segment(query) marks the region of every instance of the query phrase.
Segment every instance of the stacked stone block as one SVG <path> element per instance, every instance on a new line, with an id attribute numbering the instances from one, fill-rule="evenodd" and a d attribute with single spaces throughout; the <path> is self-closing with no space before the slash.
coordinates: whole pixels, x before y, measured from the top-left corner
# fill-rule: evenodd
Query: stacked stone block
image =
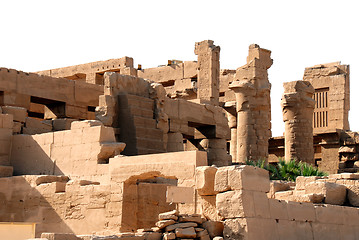
<path id="1" fill-rule="evenodd" d="M 249 46 L 249 54 L 247 58 L 247 64 L 237 69 L 236 76 L 236 80 L 231 83 L 229 87 L 231 89 L 235 92 L 236 96 L 237 126 L 237 141 L 236 162 L 244 162 L 247 160 L 252 160 L 267 159 L 268 155 L 268 140 L 271 136 L 270 95 L 270 91 L 271 85 L 268 80 L 268 76 L 267 71 L 272 64 L 272 60 L 270 57 L 271 51 L 261 48 L 257 45 L 254 44 Z"/>
<path id="2" fill-rule="evenodd" d="M 198 60 L 197 67 L 198 71 L 197 90 L 197 98 L 201 101 L 205 103 L 210 103 L 218 106 L 219 102 L 219 79 L 220 67 L 219 62 L 220 48 L 219 46 L 215 46 L 213 40 L 206 40 L 201 42 L 197 42 L 195 46 L 195 54 L 198 55 Z"/>
<path id="3" fill-rule="evenodd" d="M 71 130 L 62 131 L 31 135 L 25 135 L 19 134 L 13 136 L 11 159 L 11 163 L 16 174 L 47 174 L 60 175 L 65 174 L 75 178 L 85 177 L 91 180 L 94 179 L 105 182 L 109 180 L 108 171 L 108 165 L 103 163 L 108 163 L 109 158 L 119 154 L 125 148 L 125 144 L 120 142 L 116 142 L 113 128 L 105 127 L 100 121 L 90 120 L 86 121 L 72 122 Z"/>
<path id="4" fill-rule="evenodd" d="M 13 115 L 9 114 L 2 114 L 1 107 L 0 109 L 0 177 L 7 177 L 12 176 L 13 172 L 13 168 L 10 163 L 10 157 L 12 141 L 13 127 Z"/>
<path id="5" fill-rule="evenodd" d="M 316 240 L 333 239 L 340 239 L 343 237 L 350 239 L 355 239 L 359 237 L 358 233 L 359 227 L 359 211 L 357 208 L 340 206 L 328 204 L 320 204 L 316 205 L 309 202 L 301 202 L 273 199 L 268 198 L 267 195 L 270 190 L 270 185 L 268 174 L 265 170 L 256 168 L 251 166 L 232 166 L 219 168 L 214 172 L 214 170 L 198 170 L 202 173 L 196 178 L 197 182 L 197 191 L 202 192 L 205 188 L 208 193 L 216 194 L 216 202 L 215 206 L 224 224 L 224 228 L 223 233 L 224 239 L 244 239 L 248 240 L 265 239 L 312 239 Z M 321 192 L 309 185 L 310 181 L 321 180 L 316 177 L 297 179 L 298 191 L 302 191 L 303 194 L 313 191 L 324 194 L 326 199 L 331 200 L 339 200 L 342 192 L 342 187 L 337 187 L 332 188 L 331 181 L 335 180 L 338 186 L 340 182 L 349 184 L 348 179 L 356 177 L 353 175 L 339 175 L 343 178 L 347 177 L 348 180 L 333 175 L 328 178 Z M 305 190 L 301 190 L 304 186 Z M 332 194 L 340 192 L 339 194 Z"/>
<path id="6" fill-rule="evenodd" d="M 313 128 L 312 123 L 314 106 L 315 102 L 312 98 L 314 91 L 314 89 L 309 82 L 301 81 L 293 81 L 295 82 L 284 83 L 285 90 L 281 102 L 283 114 L 283 119 L 285 123 L 285 161 L 296 160 L 306 162 L 310 164 L 314 164 L 313 134 Z"/>

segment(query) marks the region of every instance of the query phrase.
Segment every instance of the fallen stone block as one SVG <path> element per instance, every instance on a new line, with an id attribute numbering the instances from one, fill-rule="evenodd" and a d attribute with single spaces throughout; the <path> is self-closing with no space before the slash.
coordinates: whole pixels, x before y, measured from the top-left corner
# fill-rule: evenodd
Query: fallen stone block
<path id="1" fill-rule="evenodd" d="M 163 233 L 163 240 L 172 240 L 176 239 L 176 234 L 174 232 L 170 232 L 168 233 Z"/>
<path id="2" fill-rule="evenodd" d="M 161 229 L 162 229 L 170 225 L 172 225 L 176 223 L 175 220 L 171 219 L 172 220 L 163 220 L 157 221 L 155 225 Z"/>
<path id="3" fill-rule="evenodd" d="M 161 213 L 160 213 L 158 217 L 159 217 L 159 220 L 171 220 L 171 219 L 176 221 L 178 220 L 178 216 L 179 214 L 178 210 L 172 210 L 172 211 Z"/>
<path id="4" fill-rule="evenodd" d="M 185 222 L 183 223 L 179 223 L 167 226 L 165 229 L 166 232 L 169 232 L 174 230 L 178 228 L 182 228 L 197 227 L 198 225 L 197 223 L 189 222 Z"/>
<path id="5" fill-rule="evenodd" d="M 296 183 L 295 190 L 305 190 L 305 186 L 309 183 L 314 182 L 318 179 L 320 179 L 320 177 L 314 176 L 306 177 L 302 176 L 298 176 L 296 179 Z"/>
<path id="6" fill-rule="evenodd" d="M 307 184 L 305 187 L 305 193 L 308 194 L 320 194 L 324 195 L 324 202 L 328 204 L 338 205 L 342 205 L 345 201 L 346 197 L 346 188 L 345 186 L 334 183 L 326 182 L 314 182 Z"/>
<path id="7" fill-rule="evenodd" d="M 290 189 L 290 184 L 287 182 L 275 180 L 276 181 L 270 181 L 270 187 L 269 196 L 270 198 L 274 198 L 274 194 L 277 192 L 282 191 L 286 191 Z"/>
<path id="8" fill-rule="evenodd" d="M 175 229 L 175 231 L 176 237 L 181 238 L 196 238 L 196 233 L 194 229 L 194 227 L 191 227 L 187 228 L 179 228 Z"/>

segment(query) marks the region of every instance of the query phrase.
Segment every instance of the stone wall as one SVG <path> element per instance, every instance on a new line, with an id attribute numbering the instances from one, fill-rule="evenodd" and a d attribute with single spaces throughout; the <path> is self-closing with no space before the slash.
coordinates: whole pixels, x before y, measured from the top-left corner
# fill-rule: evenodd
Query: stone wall
<path id="1" fill-rule="evenodd" d="M 14 175 L 28 175 L 26 174 L 38 175 L 42 174 L 49 175 L 65 175 L 69 176 L 73 179 L 84 179 L 107 183 L 109 182 L 108 167 L 107 163 L 109 158 L 119 154 L 125 147 L 125 143 L 116 142 L 113 129 L 108 127 L 104 127 L 100 121 L 84 121 L 82 122 L 73 122 L 70 130 L 53 132 L 34 135 L 14 135 L 12 139 L 12 146 L 10 162 L 14 169 Z"/>
<path id="2" fill-rule="evenodd" d="M 233 166 L 220 168 L 215 171 L 206 171 L 206 174 L 198 174 L 196 189 L 202 197 L 209 194 L 216 197 L 216 202 L 208 209 L 210 214 L 214 212 L 213 207 L 218 211 L 217 218 L 224 220 L 224 239 L 271 239 L 275 240 L 280 239 L 340 239 L 344 238 L 351 239 L 355 239 L 359 237 L 358 233 L 359 227 L 358 220 L 359 216 L 359 212 L 358 208 L 321 204 L 316 205 L 311 203 L 297 202 L 274 199 L 268 199 L 267 194 L 270 190 L 270 184 L 268 174 L 265 170 L 249 166 Z"/>
<path id="3" fill-rule="evenodd" d="M 339 61 L 334 63 L 322 64 L 311 67 L 305 69 L 303 80 L 308 81 L 312 84 L 315 90 L 315 94 L 314 99 L 316 100 L 316 104 L 313 119 L 314 134 L 315 133 L 334 131 L 337 129 L 349 130 L 349 125 L 348 116 L 350 108 L 350 99 L 349 76 L 349 65 L 341 65 Z"/>
<path id="4" fill-rule="evenodd" d="M 35 72 L 40 75 L 49 76 L 59 78 L 65 78 L 71 80 L 81 81 L 89 83 L 103 85 L 104 83 L 103 74 L 106 72 L 117 72 L 124 75 L 128 75 L 137 76 L 137 69 L 133 68 L 133 59 L 129 57 L 125 57 L 118 59 L 112 59 L 104 61 L 100 61 L 72 66 L 54 69 Z"/>
<path id="5" fill-rule="evenodd" d="M 42 107 L 42 110 L 33 110 L 36 115 L 40 114 L 44 119 L 44 111 L 52 112 L 59 118 L 64 117 L 84 120 L 85 119 L 94 119 L 94 113 L 88 110 L 97 106 L 99 96 L 103 94 L 103 87 L 98 85 L 90 84 L 78 81 L 75 81 L 62 78 L 56 78 L 47 76 L 43 76 L 33 73 L 28 73 L 15 70 L 12 69 L 0 68 L 0 104 L 3 105 L 22 107 L 30 111 L 36 107 Z"/>
<path id="6" fill-rule="evenodd" d="M 7 177 L 12 176 L 13 172 L 13 169 L 10 163 L 10 157 L 12 141 L 11 141 L 13 129 L 13 116 L 10 114 L 2 114 L 1 111 L 1 107 L 0 109 L 0 177 Z"/>
<path id="7" fill-rule="evenodd" d="M 114 234 L 123 231 L 129 231 L 154 226 L 159 213 L 174 209 L 176 205 L 168 203 L 166 196 L 167 186 L 193 188 L 195 183 L 195 170 L 197 166 L 207 165 L 206 152 L 191 151 L 189 152 L 157 154 L 129 157 L 120 156 L 111 158 L 107 166 L 110 170 L 105 173 L 109 181 L 93 182 L 90 174 L 84 175 L 87 170 L 96 171 L 96 166 L 92 165 L 88 169 L 86 163 L 82 162 L 83 175 L 79 176 L 74 174 L 71 176 L 27 175 L 4 178 L 0 178 L 0 200 L 3 206 L 0 210 L 0 221 L 9 222 L 37 222 L 36 236 L 40 236 L 42 232 L 85 234 L 95 233 L 100 234 Z M 192 213 L 196 211 L 196 201 L 194 193 L 192 197 L 193 202 L 179 205 L 182 213 Z M 63 164 L 59 169 L 68 172 Z M 84 154 L 85 150 L 77 154 Z M 40 164 L 33 163 L 33 167 Z M 98 129 L 95 125 L 92 130 Z"/>

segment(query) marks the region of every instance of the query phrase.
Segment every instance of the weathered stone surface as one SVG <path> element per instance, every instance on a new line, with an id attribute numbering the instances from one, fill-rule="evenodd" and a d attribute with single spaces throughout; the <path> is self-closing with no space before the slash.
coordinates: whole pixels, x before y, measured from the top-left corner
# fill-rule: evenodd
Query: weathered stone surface
<path id="1" fill-rule="evenodd" d="M 215 175 L 217 171 L 217 168 L 208 166 L 202 166 L 204 167 L 200 167 L 196 168 L 196 176 L 195 174 L 196 182 L 196 188 L 199 195 L 215 195 L 216 193 L 214 190 Z"/>
<path id="2" fill-rule="evenodd" d="M 159 220 L 168 220 L 172 219 L 176 221 L 177 221 L 179 213 L 178 210 L 174 210 L 172 211 L 167 212 L 163 213 L 160 213 L 158 217 L 159 217 Z"/>
<path id="3" fill-rule="evenodd" d="M 157 222 L 156 221 L 156 226 L 160 228 L 161 229 L 162 229 L 170 225 L 175 224 L 175 221 L 171 219 L 172 220 L 161 220 Z"/>
<path id="4" fill-rule="evenodd" d="M 167 232 L 165 233 L 163 233 L 163 240 L 172 240 L 176 239 L 176 234 L 173 232 L 168 232 L 170 233 Z"/>
<path id="5" fill-rule="evenodd" d="M 174 230 L 178 228 L 182 228 L 197 227 L 198 225 L 197 223 L 191 222 L 185 222 L 183 223 L 177 223 L 166 227 L 165 230 L 167 232 L 173 231 Z"/>
<path id="6" fill-rule="evenodd" d="M 285 123 L 285 159 L 287 162 L 294 160 L 306 162 L 314 165 L 313 130 L 312 121 L 315 102 L 312 98 L 314 91 L 313 86 L 307 81 L 295 81 L 293 82 L 284 83 L 284 88 L 285 90 L 281 102 L 283 114 L 283 119 Z"/>
<path id="7" fill-rule="evenodd" d="M 268 171 L 260 168 L 253 167 L 253 166 L 244 165 L 242 166 L 234 166 L 219 168 L 217 171 L 215 178 L 215 183 L 214 190 L 218 192 L 222 192 L 230 190 L 242 190 L 240 189 L 258 191 L 269 192 L 270 188 L 270 184 Z"/>
<path id="8" fill-rule="evenodd" d="M 196 233 L 194 228 L 192 227 L 188 227 L 190 228 L 179 228 L 175 229 L 175 231 L 176 237 L 181 238 L 194 238 L 196 237 Z"/>
<path id="9" fill-rule="evenodd" d="M 194 214 L 190 215 L 180 215 L 179 220 L 179 222 L 194 222 L 200 224 L 202 224 L 203 220 L 204 219 L 200 216 L 202 215 L 197 214 Z"/>
<path id="10" fill-rule="evenodd" d="M 322 194 L 325 198 L 324 202 L 328 204 L 338 205 L 342 205 L 345 201 L 346 197 L 346 187 L 342 185 L 337 184 L 328 182 L 313 182 L 308 184 L 307 184 L 305 188 L 305 193 L 308 194 Z"/>
<path id="11" fill-rule="evenodd" d="M 208 220 L 210 221 L 206 221 L 202 224 L 204 228 L 208 231 L 209 236 L 212 238 L 216 236 L 223 236 L 223 232 L 224 226 L 222 221 L 214 221 Z"/>

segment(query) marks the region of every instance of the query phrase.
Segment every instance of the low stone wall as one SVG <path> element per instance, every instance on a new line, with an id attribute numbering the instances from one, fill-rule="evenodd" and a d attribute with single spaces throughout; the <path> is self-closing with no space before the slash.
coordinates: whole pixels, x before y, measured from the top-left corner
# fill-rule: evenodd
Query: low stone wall
<path id="1" fill-rule="evenodd" d="M 105 183 L 109 183 L 108 165 L 103 163 L 108 162 L 108 158 L 118 155 L 124 149 L 125 144 L 116 142 L 113 129 L 108 127 L 104 127 L 102 123 L 98 121 L 84 121 L 80 122 L 73 122 L 70 130 L 31 135 L 14 135 L 12 139 L 11 165 L 14 166 L 14 175 L 24 175 L 28 174 L 39 175 L 43 174 L 54 175 L 67 175 L 74 179 L 86 179 Z"/>
<path id="2" fill-rule="evenodd" d="M 216 202 L 211 208 L 207 208 L 213 212 L 213 206 L 219 213 L 216 217 L 221 218 L 224 222 L 224 239 L 244 239 L 248 240 L 255 239 L 312 239 L 316 240 L 327 239 L 357 239 L 359 230 L 359 209 L 357 208 L 331 205 L 327 204 L 315 204 L 274 199 L 270 199 L 266 196 L 270 189 L 270 184 L 268 173 L 264 170 L 249 166 L 233 166 L 209 170 L 204 172 L 202 168 L 197 169 L 197 183 L 196 187 L 201 197 L 206 197 L 206 193 L 216 197 Z"/>

